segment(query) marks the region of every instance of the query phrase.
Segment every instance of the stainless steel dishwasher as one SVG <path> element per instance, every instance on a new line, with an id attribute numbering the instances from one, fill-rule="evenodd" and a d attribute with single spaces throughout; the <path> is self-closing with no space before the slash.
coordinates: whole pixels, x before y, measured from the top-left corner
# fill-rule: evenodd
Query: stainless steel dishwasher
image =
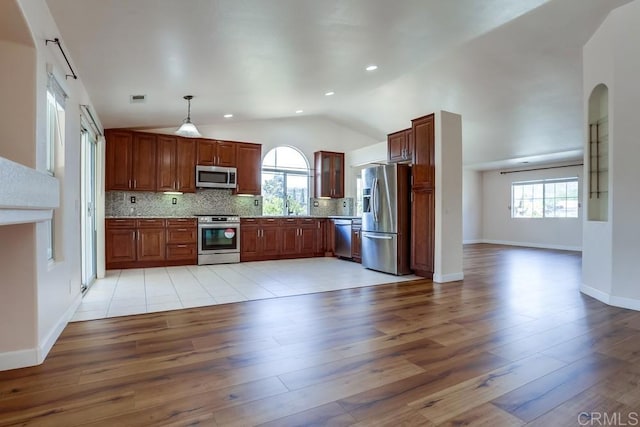
<path id="1" fill-rule="evenodd" d="M 335 255 L 339 257 L 346 258 L 352 258 L 351 247 L 351 235 L 352 221 L 345 219 L 334 219 L 335 229 Z"/>

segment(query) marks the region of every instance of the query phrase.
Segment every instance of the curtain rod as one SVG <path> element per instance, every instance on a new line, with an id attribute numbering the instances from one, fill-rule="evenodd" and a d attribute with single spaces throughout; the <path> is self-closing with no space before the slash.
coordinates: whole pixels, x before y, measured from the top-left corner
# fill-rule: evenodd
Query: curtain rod
<path id="1" fill-rule="evenodd" d="M 77 79 L 78 77 L 74 71 L 63 49 L 59 40 L 59 38 L 56 38 L 52 40 L 50 39 L 46 39 L 45 44 L 47 46 L 49 42 L 57 44 L 68 66 L 71 71 L 71 74 L 66 74 L 65 77 L 66 80 L 69 77 L 74 77 L 72 78 Z"/>
<path id="2" fill-rule="evenodd" d="M 103 135 L 95 119 L 90 110 L 89 105 L 84 104 L 80 104 L 80 105 L 85 111 L 89 117 L 99 137 Z"/>
<path id="3" fill-rule="evenodd" d="M 579 163 L 577 164 L 563 165 L 559 166 L 555 166 L 543 167 L 526 169 L 510 171 L 500 171 L 501 175 L 513 173 L 523 172 L 528 171 L 534 171 L 561 168 L 579 166 L 583 166 L 583 163 Z"/>

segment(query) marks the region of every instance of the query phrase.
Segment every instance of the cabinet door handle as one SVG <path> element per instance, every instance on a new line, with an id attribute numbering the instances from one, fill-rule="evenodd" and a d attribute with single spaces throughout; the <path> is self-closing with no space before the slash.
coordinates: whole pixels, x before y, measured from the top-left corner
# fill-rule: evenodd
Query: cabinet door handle
<path id="1" fill-rule="evenodd" d="M 128 181 L 128 187 L 131 188 L 132 188 L 132 181 L 130 178 Z"/>
<path id="2" fill-rule="evenodd" d="M 184 232 L 185 231 L 189 231 L 186 229 L 177 229 L 177 231 Z"/>
<path id="3" fill-rule="evenodd" d="M 134 188 L 137 188 L 137 179 L 134 179 Z"/>
<path id="4" fill-rule="evenodd" d="M 185 248 L 188 246 L 186 245 L 177 245 L 178 248 Z"/>

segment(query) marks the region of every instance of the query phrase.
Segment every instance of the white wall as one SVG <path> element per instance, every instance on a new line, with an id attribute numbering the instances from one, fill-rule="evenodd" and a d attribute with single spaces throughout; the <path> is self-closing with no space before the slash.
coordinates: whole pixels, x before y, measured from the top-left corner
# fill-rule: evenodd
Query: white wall
<path id="1" fill-rule="evenodd" d="M 32 59 L 7 63 L 3 56 L 2 67 L 12 67 L 13 79 L 19 82 L 22 76 L 33 76 L 23 98 L 0 97 L 0 111 L 12 110 L 21 101 L 26 104 L 19 109 L 31 113 L 32 121 L 25 129 L 33 129 L 34 133 L 22 132 L 19 139 L 13 138 L 2 145 L 2 157 L 23 159 L 25 150 L 33 160 L 27 165 L 43 172 L 46 168 L 46 108 L 47 64 L 51 64 L 54 73 L 69 96 L 66 102 L 66 120 L 64 144 L 55 148 L 62 163 L 56 171 L 56 177 L 60 183 L 60 206 L 54 213 L 58 219 L 56 230 L 56 256 L 53 263 L 47 260 L 48 233 L 44 223 L 4 228 L 0 234 L 0 247 L 18 246 L 10 253 L 16 256 L 2 256 L 2 263 L 2 271 L 14 269 L 18 266 L 27 272 L 20 280 L 21 293 L 2 300 L 2 306 L 10 304 L 15 312 L 30 317 L 31 321 L 15 322 L 7 310 L 0 310 L 0 322 L 14 325 L 13 334 L 0 340 L 0 369 L 4 369 L 41 363 L 74 312 L 81 299 L 80 282 L 80 216 L 79 212 L 80 188 L 80 104 L 92 104 L 80 80 L 64 80 L 68 70 L 57 45 L 45 46 L 45 39 L 60 35 L 44 0 L 10 0 L 20 7 L 35 47 L 30 54 Z M 3 276 L 0 283 L 1 288 L 16 284 L 15 275 Z M 24 338 L 31 336 L 31 340 L 25 343 Z M 20 332 L 24 327 L 30 330 Z"/>
<path id="2" fill-rule="evenodd" d="M 463 169 L 463 193 L 462 208 L 463 230 L 463 241 L 465 244 L 482 242 L 483 234 L 482 228 L 483 214 L 483 189 L 482 172 L 468 169 Z"/>
<path id="3" fill-rule="evenodd" d="M 440 283 L 460 280 L 464 277 L 463 273 L 462 196 L 462 119 L 460 115 L 444 111 L 437 111 L 435 115 L 435 226 L 434 270 L 433 280 Z"/>
<path id="4" fill-rule="evenodd" d="M 493 243 L 569 250 L 580 250 L 582 243 L 582 224 L 583 208 L 579 208 L 579 218 L 557 218 L 535 219 L 511 218 L 510 204 L 511 204 L 511 182 L 577 176 L 579 183 L 579 197 L 581 201 L 583 168 L 579 166 L 515 173 L 501 175 L 499 170 L 488 171 L 482 172 L 482 219 L 483 241 L 487 243 Z"/>
<path id="5" fill-rule="evenodd" d="M 640 58 L 638 54 L 637 41 L 640 37 L 640 0 L 636 0 L 613 11 L 585 46 L 583 52 L 584 75 L 583 80 L 584 108 L 584 124 L 588 124 L 588 102 L 590 94 L 597 85 L 603 83 L 609 88 L 609 221 L 584 221 L 583 280 L 582 291 L 609 304 L 640 310 L 640 287 L 637 282 L 640 271 L 640 231 L 637 214 L 640 210 L 640 198 L 637 193 L 640 180 L 640 170 L 637 165 L 640 154 L 637 126 L 637 111 L 640 104 L 640 88 L 637 79 L 640 74 Z"/>

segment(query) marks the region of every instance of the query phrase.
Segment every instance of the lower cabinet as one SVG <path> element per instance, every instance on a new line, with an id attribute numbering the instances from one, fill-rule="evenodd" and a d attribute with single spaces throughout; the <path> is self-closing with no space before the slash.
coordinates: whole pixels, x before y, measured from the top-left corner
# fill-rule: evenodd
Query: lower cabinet
<path id="1" fill-rule="evenodd" d="M 351 251 L 353 261 L 356 262 L 361 263 L 361 229 L 362 225 L 361 220 L 355 220 L 355 218 L 352 222 Z"/>
<path id="2" fill-rule="evenodd" d="M 105 241 L 106 269 L 123 268 L 132 268 L 197 264 L 197 227 L 196 220 L 191 218 L 179 219 L 130 219 L 105 219 Z"/>
<path id="3" fill-rule="evenodd" d="M 279 223 L 278 219 L 272 218 L 241 218 L 240 245 L 240 254 L 241 262 L 274 259 L 280 254 L 280 240 Z"/>
<path id="4" fill-rule="evenodd" d="M 195 219 L 187 219 L 183 218 L 175 219 L 167 219 L 166 236 L 166 261 L 170 263 L 175 262 L 182 264 L 197 264 L 197 224 Z"/>
<path id="5" fill-rule="evenodd" d="M 241 223 L 241 261 L 251 261 L 320 256 L 324 254 L 323 224 L 324 220 L 312 218 L 242 218 Z"/>

